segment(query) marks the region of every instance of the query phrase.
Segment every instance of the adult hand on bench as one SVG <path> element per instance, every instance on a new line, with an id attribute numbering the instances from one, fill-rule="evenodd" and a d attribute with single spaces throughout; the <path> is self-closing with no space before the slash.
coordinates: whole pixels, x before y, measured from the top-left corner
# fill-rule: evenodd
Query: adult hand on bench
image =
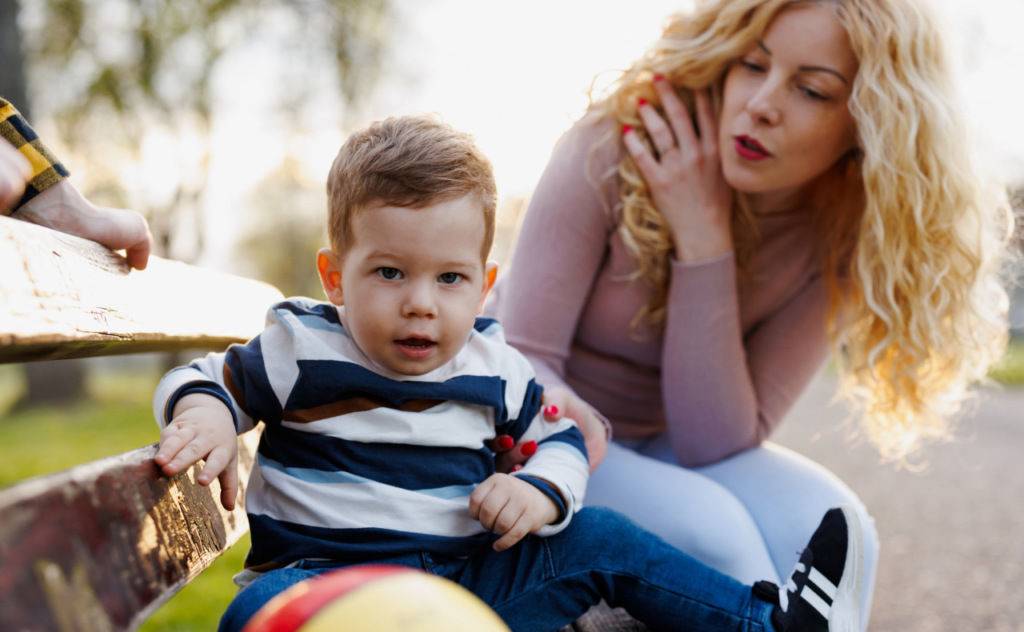
<path id="1" fill-rule="evenodd" d="M 608 429 L 603 421 L 596 415 L 591 407 L 567 389 L 556 387 L 545 391 L 543 397 L 543 418 L 549 422 L 556 422 L 566 416 L 575 422 L 584 436 L 591 473 L 599 466 L 607 453 Z M 535 442 L 527 442 L 516 445 L 509 435 L 499 435 L 491 443 L 491 448 L 495 453 L 495 466 L 497 472 L 508 473 L 516 470 L 536 452 L 537 446 Z"/>
<path id="2" fill-rule="evenodd" d="M 65 179 L 47 188 L 17 209 L 15 217 L 62 232 L 98 242 L 114 250 L 125 250 L 127 260 L 132 267 L 141 270 L 146 268 L 152 245 L 152 240 L 147 222 L 143 216 L 133 211 L 96 206 L 87 200 L 69 179 Z"/>
<path id="3" fill-rule="evenodd" d="M 0 210 L 9 208 L 21 198 L 27 181 L 32 175 L 31 167 L 27 159 L 11 145 L 5 142 L 0 142 Z"/>
<path id="4" fill-rule="evenodd" d="M 200 485 L 207 486 L 217 477 L 221 483 L 221 505 L 229 512 L 234 509 L 239 486 L 237 437 L 232 414 L 219 399 L 202 393 L 193 393 L 182 398 L 176 403 L 172 415 L 172 421 L 162 430 L 158 453 L 154 460 L 165 475 L 172 476 L 178 474 L 202 459 L 207 461 L 197 480 Z"/>

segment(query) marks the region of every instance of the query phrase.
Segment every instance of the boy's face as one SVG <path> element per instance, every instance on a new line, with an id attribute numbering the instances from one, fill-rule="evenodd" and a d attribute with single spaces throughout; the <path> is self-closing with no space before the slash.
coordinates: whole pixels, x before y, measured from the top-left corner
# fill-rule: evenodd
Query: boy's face
<path id="1" fill-rule="evenodd" d="M 476 196 L 469 195 L 418 209 L 388 206 L 359 210 L 352 219 L 352 244 L 341 261 L 331 250 L 321 250 L 318 260 L 322 283 L 329 300 L 336 305 L 344 305 L 348 331 L 360 348 L 378 365 L 403 375 L 422 375 L 436 369 L 455 356 L 466 343 L 494 277 L 496 264 L 482 262 L 481 251 L 485 235 L 484 213 Z"/>

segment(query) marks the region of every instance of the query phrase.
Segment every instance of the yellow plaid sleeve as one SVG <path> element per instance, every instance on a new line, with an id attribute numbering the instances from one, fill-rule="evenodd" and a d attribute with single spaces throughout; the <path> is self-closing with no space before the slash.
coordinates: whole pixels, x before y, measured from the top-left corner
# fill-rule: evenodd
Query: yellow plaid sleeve
<path id="1" fill-rule="evenodd" d="M 70 175 L 59 159 L 50 152 L 14 106 L 0 97 L 0 135 L 22 153 L 31 163 L 33 174 L 20 201 L 10 209 L 0 209 L 0 214 L 9 215 L 42 191 Z"/>

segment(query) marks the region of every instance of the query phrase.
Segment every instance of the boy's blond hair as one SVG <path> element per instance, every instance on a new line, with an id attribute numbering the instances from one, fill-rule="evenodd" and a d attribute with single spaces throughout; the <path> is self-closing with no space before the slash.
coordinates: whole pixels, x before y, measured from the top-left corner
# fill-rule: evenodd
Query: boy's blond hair
<path id="1" fill-rule="evenodd" d="M 478 198 L 484 214 L 486 230 L 481 259 L 486 260 L 494 240 L 497 191 L 491 163 L 475 144 L 473 136 L 457 130 L 433 116 L 405 115 L 374 122 L 350 135 L 341 148 L 331 168 L 327 183 L 328 203 L 328 232 L 332 249 L 342 257 L 352 244 L 351 221 L 355 213 L 371 205 L 397 206 L 416 209 L 470 194 Z"/>

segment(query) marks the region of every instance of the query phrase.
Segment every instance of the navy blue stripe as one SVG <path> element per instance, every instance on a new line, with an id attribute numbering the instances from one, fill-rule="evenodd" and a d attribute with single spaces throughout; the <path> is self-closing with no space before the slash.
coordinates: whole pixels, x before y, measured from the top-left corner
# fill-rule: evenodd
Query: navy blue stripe
<path id="1" fill-rule="evenodd" d="M 249 513 L 248 517 L 251 532 L 252 548 L 246 560 L 246 567 L 252 567 L 271 562 L 286 564 L 305 558 L 324 558 L 343 562 L 372 561 L 395 555 L 422 551 L 456 557 L 466 557 L 477 553 L 493 540 L 493 533 L 486 532 L 470 537 L 455 537 L 437 536 L 374 528 L 352 529 L 335 529 L 295 524 Z"/>
<path id="2" fill-rule="evenodd" d="M 286 310 L 296 315 L 309 315 L 318 317 L 337 325 L 341 326 L 340 318 L 335 307 L 329 303 L 317 303 L 312 307 L 304 306 L 292 300 L 288 300 L 278 303 L 272 306 L 271 310 L 277 310 L 281 309 Z"/>
<path id="3" fill-rule="evenodd" d="M 481 317 L 477 317 L 474 324 L 474 329 L 478 332 L 483 332 L 492 325 L 498 322 L 496 319 L 490 318 Z"/>
<path id="4" fill-rule="evenodd" d="M 204 393 L 215 397 L 222 401 L 231 413 L 236 433 L 238 429 L 238 417 L 227 392 L 218 384 L 214 382 L 206 380 L 196 380 L 184 384 L 177 389 L 170 397 L 165 409 L 168 416 L 173 415 L 173 411 L 176 404 L 180 399 L 186 395 L 196 393 Z M 165 423 L 169 424 L 172 420 L 167 418 Z"/>
<path id="5" fill-rule="evenodd" d="M 309 433 L 282 426 L 268 426 L 262 435 L 258 450 L 260 454 L 290 468 L 302 468 L 333 472 L 345 472 L 388 485 L 412 491 L 460 485 L 478 485 L 495 472 L 493 458 L 488 448 L 474 450 L 465 448 L 420 446 L 383 443 L 365 443 Z"/>
<path id="6" fill-rule="evenodd" d="M 352 362 L 328 360 L 298 360 L 300 374 L 285 406 L 289 410 L 300 410 L 313 408 L 349 399 L 364 397 L 383 401 L 390 406 L 397 408 L 410 401 L 424 399 L 461 402 L 476 405 L 492 407 L 499 411 L 504 409 L 501 379 L 495 376 L 458 376 L 443 382 L 396 381 L 377 374 Z"/>
<path id="7" fill-rule="evenodd" d="M 18 203 L 14 205 L 12 213 L 31 200 L 38 195 L 39 195 L 40 191 L 30 184 L 26 184 L 25 191 Z"/>
<path id="8" fill-rule="evenodd" d="M 522 407 L 518 419 L 508 420 L 496 416 L 496 434 L 508 434 L 517 442 L 528 429 L 533 419 L 539 411 L 542 400 L 543 388 L 532 379 L 528 383 Z"/>
<path id="9" fill-rule="evenodd" d="M 10 117 L 6 120 L 25 140 L 27 144 L 38 139 L 39 137 L 23 117 L 19 114 Z"/>
<path id="10" fill-rule="evenodd" d="M 551 484 L 544 480 L 527 475 L 517 475 L 517 478 L 532 485 L 552 500 L 556 505 L 559 511 L 559 517 L 555 523 L 561 522 L 564 518 L 567 510 L 565 502 L 555 488 Z"/>
<path id="11" fill-rule="evenodd" d="M 549 442 L 560 442 L 568 444 L 576 448 L 589 460 L 584 438 L 578 427 L 572 427 L 539 441 L 539 446 Z"/>
<path id="12" fill-rule="evenodd" d="M 230 369 L 235 386 L 244 398 L 245 402 L 237 402 L 254 421 L 262 421 L 269 425 L 281 423 L 282 409 L 267 376 L 263 359 L 260 336 L 256 336 L 245 345 L 231 345 L 225 355 L 225 363 Z"/>

